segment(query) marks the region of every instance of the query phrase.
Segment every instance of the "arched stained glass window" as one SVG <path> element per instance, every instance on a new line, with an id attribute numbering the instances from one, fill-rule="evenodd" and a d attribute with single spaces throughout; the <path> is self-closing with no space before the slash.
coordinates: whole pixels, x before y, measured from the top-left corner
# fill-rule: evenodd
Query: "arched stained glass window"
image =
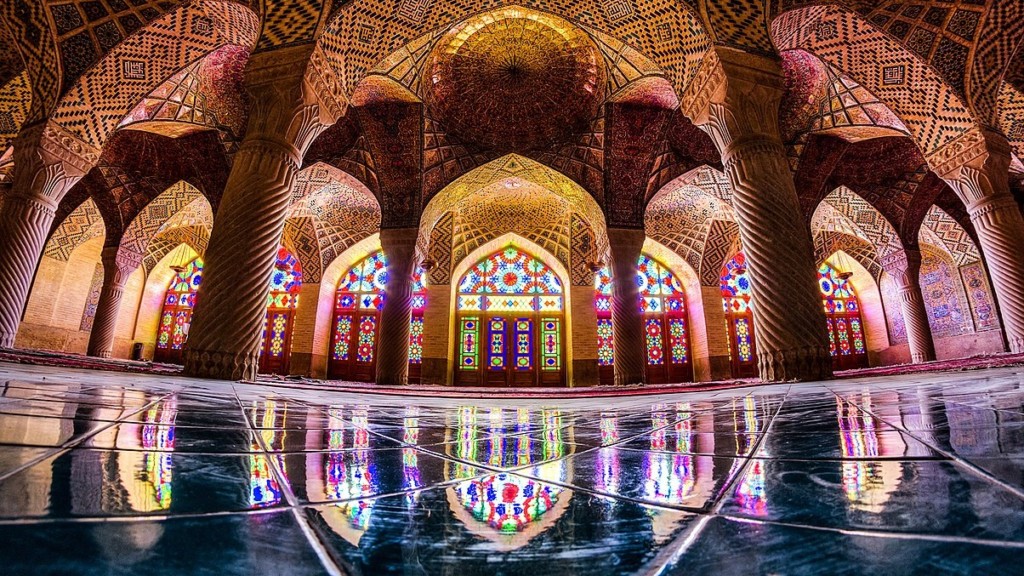
<path id="1" fill-rule="evenodd" d="M 858 298 L 848 276 L 840 273 L 827 263 L 823 263 L 818 270 L 818 284 L 822 295 L 828 326 L 831 353 L 833 357 L 833 364 L 836 369 L 847 369 L 867 366 L 866 349 L 862 317 Z"/>
<path id="2" fill-rule="evenodd" d="M 264 327 L 260 363 L 260 371 L 267 373 L 287 374 L 290 362 L 290 343 L 295 310 L 299 303 L 299 294 L 302 284 L 302 271 L 301 264 L 285 247 L 279 248 L 270 280 L 270 288 L 267 299 L 267 314 Z"/>
<path id="3" fill-rule="evenodd" d="M 335 310 L 330 352 L 329 377 L 357 381 L 374 381 L 376 372 L 376 346 L 380 328 L 380 312 L 383 306 L 388 278 L 386 257 L 382 251 L 378 250 L 354 264 L 341 278 L 336 295 Z M 409 382 L 419 382 L 422 360 L 423 334 L 423 314 L 426 304 L 425 271 L 418 267 L 413 276 L 412 318 L 410 323 Z"/>
<path id="4" fill-rule="evenodd" d="M 537 258 L 511 245 L 476 263 L 459 281 L 457 306 L 458 316 L 458 340 L 456 382 L 461 384 L 527 386 L 564 384 L 563 363 L 563 285 L 553 270 Z"/>
<path id="5" fill-rule="evenodd" d="M 196 292 L 201 284 L 204 264 L 201 258 L 197 257 L 186 265 L 183 270 L 177 272 L 170 282 L 165 297 L 158 330 L 154 361 L 180 363 L 182 358 L 182 350 L 187 338 L 195 302 Z"/>
<path id="6" fill-rule="evenodd" d="M 757 373 L 757 364 L 752 310 L 753 302 L 749 277 L 747 273 L 746 256 L 740 251 L 723 267 L 720 276 L 721 290 L 729 340 L 732 371 L 733 377 L 754 377 Z"/>
<path id="7" fill-rule="evenodd" d="M 302 282 L 302 271 L 300 262 L 286 249 L 282 247 L 278 251 L 269 281 L 270 287 L 267 299 L 267 313 L 263 329 L 260 362 L 260 371 L 287 374 L 290 356 L 291 328 L 295 310 L 298 305 Z M 203 260 L 197 257 L 172 278 L 166 294 L 157 336 L 157 342 L 154 360 L 181 363 L 183 345 L 187 339 L 193 311 L 202 281 L 204 266 Z"/>
<path id="8" fill-rule="evenodd" d="M 647 379 L 652 383 L 680 382 L 692 380 L 693 376 L 688 334 L 685 292 L 679 278 L 665 266 L 648 255 L 642 254 L 638 261 L 636 280 L 640 291 L 640 310 L 644 316 L 645 339 L 648 366 Z M 598 361 L 602 383 L 610 384 L 613 380 L 614 351 L 611 313 L 612 281 L 609 268 L 605 267 L 595 275 L 596 293 L 595 304 L 597 313 Z"/>

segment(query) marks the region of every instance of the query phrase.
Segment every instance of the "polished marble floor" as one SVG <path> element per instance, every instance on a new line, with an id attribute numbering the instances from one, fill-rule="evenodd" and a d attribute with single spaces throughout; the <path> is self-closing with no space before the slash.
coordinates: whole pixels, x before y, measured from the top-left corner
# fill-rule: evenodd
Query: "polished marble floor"
<path id="1" fill-rule="evenodd" d="M 233 384 L 180 378 L 0 364 L 0 574 L 585 574 L 1024 574 L 1024 368 L 1010 368 L 636 397 L 514 400 L 461 400 L 344 394 L 303 386 Z"/>

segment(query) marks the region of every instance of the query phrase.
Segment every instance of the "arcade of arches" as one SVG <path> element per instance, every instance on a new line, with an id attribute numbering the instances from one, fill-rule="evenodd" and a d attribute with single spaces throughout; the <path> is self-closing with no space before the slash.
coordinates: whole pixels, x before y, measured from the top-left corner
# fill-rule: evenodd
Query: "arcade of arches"
<path id="1" fill-rule="evenodd" d="M 487 11 L 461 13 L 433 0 L 327 2 L 214 0 L 109 2 L 11 0 L 0 14 L 0 345 L 181 364 L 187 376 L 251 380 L 259 372 L 362 381 L 496 387 L 632 385 L 756 378 L 766 381 L 819 380 L 844 370 L 1024 350 L 1024 163 L 1024 4 L 994 0 L 669 2 L 630 0 L 487 4 Z"/>

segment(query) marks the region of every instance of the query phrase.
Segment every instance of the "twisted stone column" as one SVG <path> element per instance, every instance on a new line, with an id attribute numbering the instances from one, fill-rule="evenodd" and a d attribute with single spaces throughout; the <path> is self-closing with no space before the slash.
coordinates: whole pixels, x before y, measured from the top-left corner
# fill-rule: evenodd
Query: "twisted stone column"
<path id="1" fill-rule="evenodd" d="M 936 360 L 934 342 L 920 284 L 920 272 L 922 256 L 919 250 L 908 249 L 901 253 L 895 254 L 885 264 L 886 271 L 896 280 L 908 341 L 912 362 L 918 363 Z"/>
<path id="2" fill-rule="evenodd" d="M 640 292 L 636 280 L 637 266 L 645 239 L 644 230 L 610 228 L 607 230 L 611 255 L 612 291 L 611 305 L 614 347 L 614 380 L 616 385 L 629 385 L 642 384 L 645 380 L 646 358 L 645 334 L 643 318 L 639 305 Z"/>
<path id="3" fill-rule="evenodd" d="M 248 90 L 253 100 L 245 138 L 236 155 L 215 220 L 205 259 L 204 283 L 197 294 L 197 302 L 184 355 L 184 373 L 191 376 L 225 379 L 254 379 L 257 373 L 262 329 L 265 318 L 270 277 L 281 238 L 292 189 L 304 150 L 325 125 L 318 104 L 311 104 L 310 90 L 303 82 L 308 49 L 285 50 L 255 55 L 246 73 Z"/>
<path id="4" fill-rule="evenodd" d="M 131 273 L 141 264 L 141 255 L 130 254 L 116 246 L 104 247 L 101 255 L 104 271 L 103 283 L 95 314 L 87 350 L 87 355 L 108 359 L 112 353 L 116 325 L 125 286 Z"/>
<path id="5" fill-rule="evenodd" d="M 778 129 L 778 113 L 783 87 L 781 73 L 774 61 L 728 49 L 710 53 L 706 65 L 722 67 L 707 78 L 702 96 L 690 96 L 687 114 L 712 137 L 721 152 L 726 173 L 733 188 L 733 200 L 745 252 L 755 304 L 753 308 L 760 376 L 764 381 L 814 380 L 830 377 L 833 371 L 821 298 L 816 286 L 816 269 L 811 234 L 800 216 L 801 210 L 795 186 Z"/>
<path id="6" fill-rule="evenodd" d="M 1010 148 L 1005 136 L 986 130 L 970 132 L 927 158 L 933 168 L 957 193 L 964 202 L 976 231 L 982 253 L 995 289 L 995 294 L 1005 335 L 1011 352 L 1017 353 L 1024 352 L 1024 258 L 1020 255 L 1024 244 L 1024 218 L 1010 191 L 1009 179 Z"/>
<path id="7" fill-rule="evenodd" d="M 0 209 L 0 238 L 4 242 L 0 254 L 0 301 L 0 348 L 12 348 L 28 296 L 33 277 L 54 219 L 57 206 L 68 190 L 84 176 L 97 160 L 98 151 L 77 139 L 59 127 L 50 123 L 40 123 L 22 130 L 14 144 L 15 154 L 14 182 L 10 194 Z"/>
<path id="8" fill-rule="evenodd" d="M 412 278 L 415 262 L 415 252 L 418 228 L 381 229 L 380 236 L 382 249 L 388 261 L 388 276 L 383 307 L 381 311 L 381 322 L 377 348 L 376 383 L 382 385 L 407 385 L 408 379 L 410 325 L 412 311 L 413 282 Z"/>

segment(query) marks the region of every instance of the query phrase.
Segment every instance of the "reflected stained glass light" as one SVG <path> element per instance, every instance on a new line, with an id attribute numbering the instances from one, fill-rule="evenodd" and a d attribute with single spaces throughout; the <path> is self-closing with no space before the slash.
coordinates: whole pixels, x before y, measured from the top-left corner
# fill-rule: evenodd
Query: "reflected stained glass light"
<path id="1" fill-rule="evenodd" d="M 830 349 L 833 356 L 848 356 L 854 354 L 866 354 L 866 349 L 859 303 L 856 293 L 848 278 L 843 278 L 829 263 L 823 263 L 818 270 L 818 282 L 828 323 L 830 342 Z"/>
<path id="2" fill-rule="evenodd" d="M 645 316 L 646 345 L 649 365 L 662 365 L 667 361 L 677 365 L 689 363 L 689 355 L 686 319 L 685 293 L 681 281 L 667 267 L 645 253 L 638 260 L 636 281 L 640 292 L 639 308 Z M 612 282 L 610 268 L 606 266 L 595 274 L 595 305 L 598 317 L 598 362 L 601 367 L 614 365 L 614 347 L 611 314 Z M 669 329 L 667 342 L 665 331 L 666 323 Z"/>
<path id="3" fill-rule="evenodd" d="M 387 259 L 382 250 L 377 250 L 355 264 L 341 277 L 335 299 L 335 321 L 333 327 L 331 357 L 333 361 L 345 362 L 353 359 L 362 363 L 372 363 L 375 353 L 379 312 L 383 307 L 388 278 Z M 425 271 L 418 266 L 413 275 L 412 316 L 410 323 L 409 364 L 422 364 L 423 336 L 423 313 L 427 303 Z"/>
<path id="4" fill-rule="evenodd" d="M 167 349 L 180 350 L 187 339 L 192 313 L 195 303 L 196 293 L 202 282 L 204 264 L 202 259 L 197 257 L 186 265 L 182 271 L 176 273 L 170 282 L 165 297 L 158 332 L 156 345 L 157 349 Z"/>

